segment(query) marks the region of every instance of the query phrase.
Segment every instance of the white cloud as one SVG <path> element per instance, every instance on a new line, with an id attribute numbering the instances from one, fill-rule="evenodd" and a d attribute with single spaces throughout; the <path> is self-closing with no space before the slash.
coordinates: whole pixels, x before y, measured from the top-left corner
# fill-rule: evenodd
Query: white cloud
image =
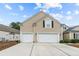
<path id="1" fill-rule="evenodd" d="M 49 10 L 47 9 L 40 9 L 40 11 L 41 11 L 49 13 Z"/>
<path id="2" fill-rule="evenodd" d="M 49 14 L 54 17 L 56 19 L 60 20 L 60 21 L 64 20 L 68 20 L 68 21 L 73 19 L 73 16 L 70 15 L 66 16 L 59 13 L 54 14 L 54 13 Z"/>
<path id="3" fill-rule="evenodd" d="M 36 5 L 37 6 L 33 9 L 41 8 L 42 7 L 41 3 L 35 3 Z"/>
<path id="4" fill-rule="evenodd" d="M 72 20 L 72 16 L 66 16 L 66 20 Z"/>
<path id="5" fill-rule="evenodd" d="M 0 22 L 4 19 L 0 18 Z"/>
<path id="6" fill-rule="evenodd" d="M 60 7 L 58 8 L 62 9 L 62 5 L 59 3 L 46 3 L 47 6 L 51 8 Z"/>
<path id="7" fill-rule="evenodd" d="M 4 21 L 6 20 L 0 17 L 0 24 L 8 25 L 8 21 Z"/>
<path id="8" fill-rule="evenodd" d="M 50 15 L 59 20 L 61 20 L 64 16 L 63 15 L 58 13 L 56 14 L 53 13 L 51 14 Z"/>
<path id="9" fill-rule="evenodd" d="M 18 6 L 21 11 L 25 10 L 23 9 L 25 8 L 21 5 Z"/>
<path id="10" fill-rule="evenodd" d="M 62 14 L 65 12 L 61 11 Z"/>
<path id="11" fill-rule="evenodd" d="M 21 16 L 24 18 L 25 18 L 28 16 L 26 15 Z"/>
<path id="12" fill-rule="evenodd" d="M 78 9 L 77 11 L 76 9 L 75 14 L 78 15 L 79 13 Z"/>
<path id="13" fill-rule="evenodd" d="M 70 15 L 71 13 L 71 11 L 67 11 L 67 15 Z"/>
<path id="14" fill-rule="evenodd" d="M 53 8 L 57 8 L 55 7 L 62 9 L 62 5 L 59 3 L 46 3 L 40 4 L 42 3 L 36 3 L 36 7 L 33 9 L 38 9 L 38 8 L 45 12 L 47 12 L 45 11 L 49 12 L 48 9 Z"/>
<path id="15" fill-rule="evenodd" d="M 79 3 L 74 4 L 77 6 L 79 6 Z"/>
<path id="16" fill-rule="evenodd" d="M 11 5 L 6 4 L 5 7 L 6 8 L 9 10 L 11 10 L 13 9 L 9 6 Z"/>
<path id="17" fill-rule="evenodd" d="M 12 16 L 17 16 L 19 14 L 15 13 L 11 13 Z"/>
<path id="18" fill-rule="evenodd" d="M 67 13 L 65 14 L 70 15 L 78 15 L 79 14 L 79 10 L 74 10 L 73 13 L 71 11 L 67 11 Z"/>

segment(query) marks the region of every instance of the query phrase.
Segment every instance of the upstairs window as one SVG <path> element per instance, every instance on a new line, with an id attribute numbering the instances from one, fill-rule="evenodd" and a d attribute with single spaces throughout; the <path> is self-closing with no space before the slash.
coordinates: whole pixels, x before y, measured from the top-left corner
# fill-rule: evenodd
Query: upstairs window
<path id="1" fill-rule="evenodd" d="M 43 20 L 43 28 L 53 28 L 53 21 L 49 19 L 47 20 Z"/>

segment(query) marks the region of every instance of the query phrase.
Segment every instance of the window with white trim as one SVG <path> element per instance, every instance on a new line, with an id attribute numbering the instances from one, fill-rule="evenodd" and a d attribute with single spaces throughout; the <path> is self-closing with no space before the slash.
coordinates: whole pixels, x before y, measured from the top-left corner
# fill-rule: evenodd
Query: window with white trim
<path id="1" fill-rule="evenodd" d="M 43 28 L 53 28 L 53 21 L 49 19 L 45 20 L 43 20 Z"/>

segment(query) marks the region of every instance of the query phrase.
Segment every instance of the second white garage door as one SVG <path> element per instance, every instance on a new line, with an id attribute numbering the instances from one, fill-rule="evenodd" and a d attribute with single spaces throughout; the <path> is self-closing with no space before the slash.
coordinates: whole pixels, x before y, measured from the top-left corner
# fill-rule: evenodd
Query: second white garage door
<path id="1" fill-rule="evenodd" d="M 38 33 L 37 36 L 37 41 L 40 42 L 59 42 L 59 34 L 57 33 Z"/>

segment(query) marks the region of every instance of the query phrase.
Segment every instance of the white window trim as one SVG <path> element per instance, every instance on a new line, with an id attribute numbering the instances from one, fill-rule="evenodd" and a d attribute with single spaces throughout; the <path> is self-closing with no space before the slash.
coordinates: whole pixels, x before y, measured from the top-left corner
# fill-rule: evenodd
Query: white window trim
<path id="1" fill-rule="evenodd" d="M 43 21 L 45 21 L 45 28 L 53 28 L 52 27 L 52 20 L 49 19 L 49 21 L 48 19 Z M 51 26 L 47 27 L 46 22 L 47 21 L 50 23 L 48 24 Z"/>

